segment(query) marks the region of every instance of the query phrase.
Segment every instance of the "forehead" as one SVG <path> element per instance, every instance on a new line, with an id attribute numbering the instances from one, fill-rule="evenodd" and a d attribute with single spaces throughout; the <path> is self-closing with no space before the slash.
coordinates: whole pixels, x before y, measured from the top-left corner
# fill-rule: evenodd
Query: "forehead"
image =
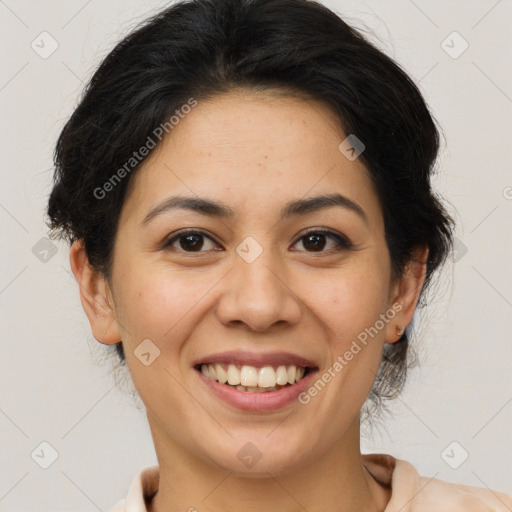
<path id="1" fill-rule="evenodd" d="M 349 160 L 339 149 L 339 145 L 346 137 L 337 118 L 327 106 L 317 101 L 268 92 L 235 91 L 198 102 L 187 115 L 182 115 L 169 134 L 147 159 L 134 177 L 130 194 L 126 197 L 122 221 L 134 220 L 140 222 L 149 209 L 169 196 L 179 194 L 214 198 L 231 205 L 237 214 L 246 209 L 248 214 L 278 212 L 283 204 L 302 197 L 321 194 L 341 193 L 362 206 L 376 224 L 380 215 L 377 196 L 368 172 L 360 160 Z"/>

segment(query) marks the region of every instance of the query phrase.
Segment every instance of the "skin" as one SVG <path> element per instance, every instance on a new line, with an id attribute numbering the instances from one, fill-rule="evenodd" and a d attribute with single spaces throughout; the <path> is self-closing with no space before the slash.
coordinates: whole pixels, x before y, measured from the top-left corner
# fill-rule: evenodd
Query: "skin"
<path id="1" fill-rule="evenodd" d="M 136 389 L 144 402 L 160 468 L 160 489 L 148 509 L 154 512 L 173 510 L 230 511 L 284 511 L 383 511 L 391 495 L 362 467 L 359 414 L 375 380 L 384 344 L 398 341 L 397 327 L 410 324 L 425 277 L 427 248 L 418 248 L 403 277 L 393 280 L 380 205 L 366 169 L 359 159 L 350 162 L 337 148 L 345 136 L 332 112 L 323 104 L 273 92 L 237 90 L 198 103 L 143 164 L 123 205 L 115 245 L 111 283 L 90 267 L 81 242 L 75 242 L 70 251 L 70 264 L 80 287 L 81 300 L 95 338 L 104 345 L 123 341 L 127 363 Z M 316 361 L 321 376 L 361 333 L 397 302 L 403 307 L 318 395 L 305 406 L 296 401 L 276 412 L 243 412 L 214 397 L 201 382 L 191 364 L 198 357 L 228 350 L 243 350 L 257 353 L 287 351 Z M 195 195 L 227 203 L 235 212 L 235 218 L 222 220 L 185 210 L 168 211 L 141 229 L 140 222 L 155 205 L 172 195 Z M 341 193 L 359 205 L 367 215 L 367 224 L 352 210 L 336 206 L 279 221 L 278 212 L 287 201 L 335 192 Z M 316 253 L 303 237 L 305 228 L 324 228 L 347 237 L 356 248 L 332 252 L 338 241 L 325 237 L 325 247 Z M 161 246 L 183 227 L 206 231 L 200 253 L 175 240 L 173 248 Z M 133 353 L 142 340 L 149 338 L 162 352 L 149 366 L 143 365 Z M 250 264 L 236 253 L 237 245 L 251 235 L 264 251 Z M 247 442 L 252 442 L 263 456 L 252 468 L 247 468 L 236 455 Z"/>

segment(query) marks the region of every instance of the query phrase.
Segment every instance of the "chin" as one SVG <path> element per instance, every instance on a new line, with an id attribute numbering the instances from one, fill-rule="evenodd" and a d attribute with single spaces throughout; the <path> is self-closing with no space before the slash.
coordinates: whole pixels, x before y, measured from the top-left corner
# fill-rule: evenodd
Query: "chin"
<path id="1" fill-rule="evenodd" d="M 231 438 L 219 444 L 215 450 L 211 443 L 208 450 L 201 450 L 202 454 L 207 454 L 208 459 L 222 467 L 226 470 L 242 477 L 257 478 L 268 478 L 269 474 L 274 475 L 293 473 L 298 466 L 301 456 L 306 451 L 311 454 L 311 447 L 296 440 L 291 440 L 289 436 L 286 445 L 281 438 L 272 439 L 273 434 L 268 433 L 272 431 L 266 430 L 267 432 L 251 436 L 246 433 L 242 436 Z"/>

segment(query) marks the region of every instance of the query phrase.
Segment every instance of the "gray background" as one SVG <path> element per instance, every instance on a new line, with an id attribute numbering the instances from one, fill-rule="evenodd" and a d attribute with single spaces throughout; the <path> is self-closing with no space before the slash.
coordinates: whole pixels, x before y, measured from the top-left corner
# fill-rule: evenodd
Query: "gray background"
<path id="1" fill-rule="evenodd" d="M 92 337 L 68 263 L 68 249 L 64 243 L 50 244 L 44 240 L 46 233 L 43 216 L 52 176 L 52 152 L 58 133 L 75 106 L 83 86 L 103 56 L 135 24 L 165 4 L 159 1 L 83 0 L 54 1 L 0 0 L 0 20 L 2 71 L 0 81 L 1 126 L 0 147 L 2 185 L 0 191 L 1 260 L 0 293 L 2 350 L 0 411 L 1 447 L 0 511 L 106 511 L 125 495 L 128 485 L 141 467 L 157 463 L 143 408 L 137 408 L 127 394 L 130 382 L 115 385 L 111 364 L 101 364 L 102 346 Z M 512 376 L 511 311 L 512 303 L 511 240 L 512 178 L 510 173 L 512 131 L 511 0 L 445 1 L 407 0 L 359 2 L 335 0 L 324 2 L 357 26 L 377 34 L 377 45 L 403 65 L 417 82 L 446 134 L 435 184 L 456 211 L 458 248 L 442 274 L 436 294 L 418 317 L 421 336 L 417 343 L 421 366 L 412 372 L 404 394 L 394 402 L 391 416 L 361 445 L 364 452 L 385 452 L 412 462 L 424 476 L 512 492 Z M 47 441 L 59 455 L 46 470 L 39 466 L 51 463 L 51 449 L 40 443 Z M 59 45 L 51 55 L 43 55 L 52 49 L 52 38 Z M 465 41 L 470 45 L 459 57 Z"/>

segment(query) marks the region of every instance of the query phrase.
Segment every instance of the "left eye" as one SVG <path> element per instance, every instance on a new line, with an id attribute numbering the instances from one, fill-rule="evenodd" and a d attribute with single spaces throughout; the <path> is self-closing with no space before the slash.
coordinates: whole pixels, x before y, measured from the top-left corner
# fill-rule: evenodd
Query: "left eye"
<path id="1" fill-rule="evenodd" d="M 350 249 L 352 246 L 348 239 L 333 232 L 319 229 L 313 229 L 301 236 L 294 245 L 296 245 L 301 241 L 307 252 L 330 252 L 328 247 L 328 251 L 323 251 L 327 244 L 326 239 L 330 239 L 334 241 L 334 246 L 330 250 L 337 252 Z M 202 232 L 194 231 L 185 231 L 174 236 L 165 243 L 164 248 L 170 247 L 175 250 L 174 244 L 178 242 L 181 250 L 185 252 L 207 252 L 201 250 L 205 247 L 204 239 L 208 239 L 213 245 L 213 250 L 223 250 L 214 247 L 219 245 L 210 237 Z"/>
<path id="2" fill-rule="evenodd" d="M 311 229 L 306 234 L 302 235 L 296 243 L 302 242 L 303 246 L 312 249 L 307 252 L 338 252 L 350 249 L 353 247 L 350 241 L 345 237 L 327 230 L 317 229 Z M 327 251 L 323 251 L 326 245 L 325 239 L 330 239 L 335 241 L 334 247 Z"/>

